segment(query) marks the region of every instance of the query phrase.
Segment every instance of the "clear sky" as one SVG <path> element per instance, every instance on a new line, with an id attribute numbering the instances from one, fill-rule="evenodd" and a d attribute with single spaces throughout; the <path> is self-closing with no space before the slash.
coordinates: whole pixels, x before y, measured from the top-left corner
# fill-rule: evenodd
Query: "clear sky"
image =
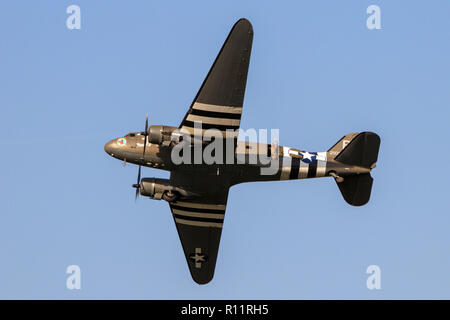
<path id="1" fill-rule="evenodd" d="M 421 1 L 352 0 L 348 1 L 66 1 L 11 1 L 0 1 L 0 132 L 2 136 L 0 166 L 0 298 L 111 298 L 164 299 L 265 298 L 269 299 L 338 298 L 378 299 L 383 298 L 450 298 L 450 236 L 449 183 L 450 171 L 446 167 L 449 158 L 450 2 L 445 0 Z M 252 22 L 255 32 L 241 128 L 280 128 L 280 144 L 312 151 L 325 151 L 348 132 L 372 131 L 381 135 L 381 146 L 370 203 L 357 209 L 346 204 L 331 178 L 236 185 L 231 188 L 215 275 L 211 283 L 200 287 L 191 279 L 167 202 L 141 198 L 135 204 L 133 188 L 138 168 L 109 157 L 102 148 L 108 140 L 143 128 L 147 112 L 151 123 L 178 126 L 234 22 L 244 16 Z M 81 30 L 66 29 L 66 8 L 73 3 L 81 7 Z M 66 289 L 66 267 L 75 264 L 81 267 L 81 290 Z M 366 289 L 366 267 L 377 264 L 381 269 L 381 290 Z M 373 4 L 381 6 L 381 30 L 367 30 L 367 7 Z M 167 177 L 169 173 L 144 167 L 143 177 Z"/>

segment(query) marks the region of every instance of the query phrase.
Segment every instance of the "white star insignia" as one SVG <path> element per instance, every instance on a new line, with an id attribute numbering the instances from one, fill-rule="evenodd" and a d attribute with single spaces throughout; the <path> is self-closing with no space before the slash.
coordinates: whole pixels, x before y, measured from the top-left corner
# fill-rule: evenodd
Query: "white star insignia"
<path id="1" fill-rule="evenodd" d="M 311 154 L 308 152 L 304 152 L 306 153 L 302 153 L 303 159 L 308 159 L 308 160 L 312 161 L 312 157 L 315 156 Z"/>

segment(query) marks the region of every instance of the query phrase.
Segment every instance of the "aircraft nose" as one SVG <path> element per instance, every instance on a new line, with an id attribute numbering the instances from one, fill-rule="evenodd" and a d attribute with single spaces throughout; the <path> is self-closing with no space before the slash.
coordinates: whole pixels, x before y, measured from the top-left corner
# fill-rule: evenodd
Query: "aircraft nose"
<path id="1" fill-rule="evenodd" d="M 109 141 L 109 142 L 105 144 L 104 149 L 107 154 L 108 152 L 108 154 L 113 156 L 114 154 L 115 144 L 115 140 L 113 140 Z"/>

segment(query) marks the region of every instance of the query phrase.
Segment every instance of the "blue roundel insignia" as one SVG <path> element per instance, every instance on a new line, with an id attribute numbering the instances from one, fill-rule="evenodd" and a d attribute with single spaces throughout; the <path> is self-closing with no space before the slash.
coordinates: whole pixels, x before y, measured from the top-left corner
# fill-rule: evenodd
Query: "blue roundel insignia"
<path id="1" fill-rule="evenodd" d="M 125 138 L 120 138 L 117 140 L 117 144 L 120 146 L 122 146 L 126 144 L 127 142 Z"/>

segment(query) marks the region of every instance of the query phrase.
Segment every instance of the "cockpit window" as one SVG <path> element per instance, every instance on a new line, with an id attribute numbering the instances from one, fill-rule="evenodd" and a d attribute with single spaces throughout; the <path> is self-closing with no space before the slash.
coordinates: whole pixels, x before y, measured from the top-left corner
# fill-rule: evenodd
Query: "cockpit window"
<path id="1" fill-rule="evenodd" d="M 128 137 L 134 137 L 135 135 L 135 133 L 129 133 L 125 136 Z"/>

